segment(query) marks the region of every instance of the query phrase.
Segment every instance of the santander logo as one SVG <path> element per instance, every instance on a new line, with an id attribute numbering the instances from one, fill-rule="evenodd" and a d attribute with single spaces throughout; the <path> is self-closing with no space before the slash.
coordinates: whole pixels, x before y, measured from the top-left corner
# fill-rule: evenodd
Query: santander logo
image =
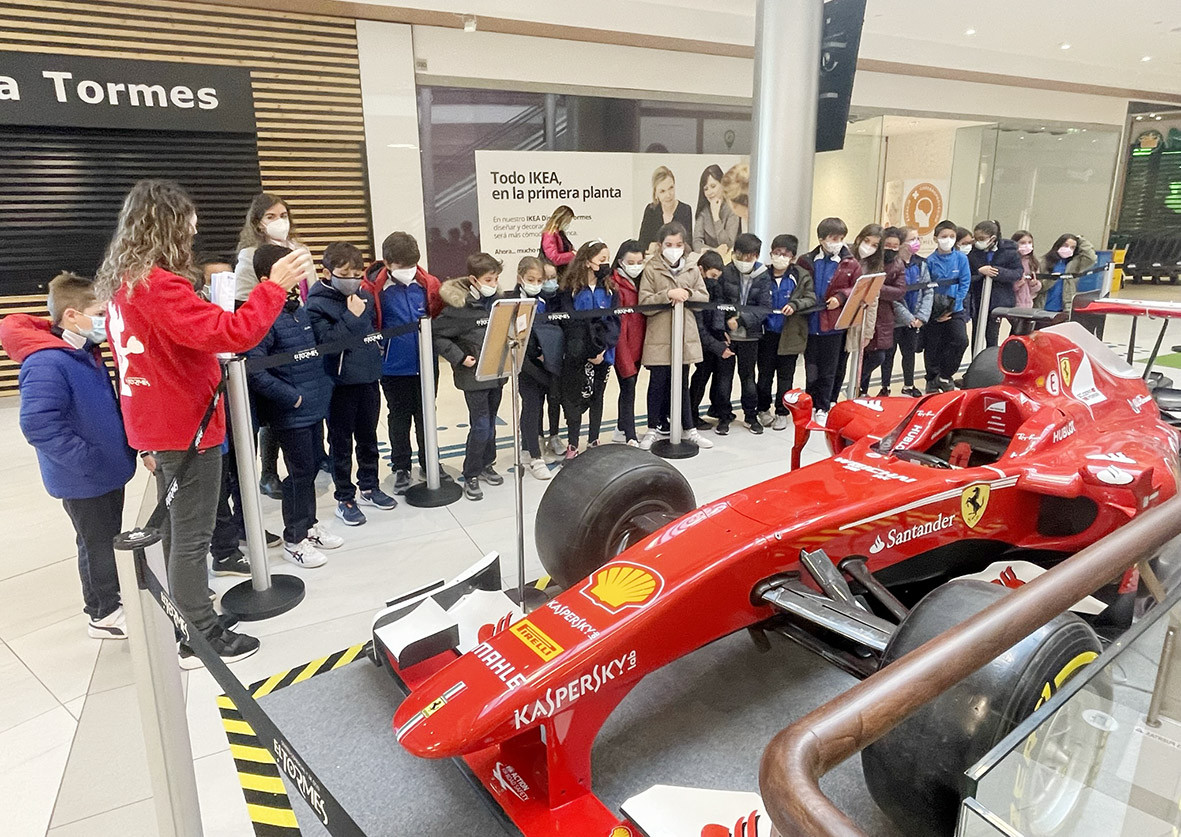
<path id="1" fill-rule="evenodd" d="M 879 534 L 869 549 L 870 553 L 875 555 L 881 552 L 885 547 L 885 543 Z"/>

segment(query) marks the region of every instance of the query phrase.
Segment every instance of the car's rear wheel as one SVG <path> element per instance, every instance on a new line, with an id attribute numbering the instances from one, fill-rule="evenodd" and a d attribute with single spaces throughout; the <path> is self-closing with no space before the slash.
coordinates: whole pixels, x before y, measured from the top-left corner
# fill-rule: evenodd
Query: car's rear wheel
<path id="1" fill-rule="evenodd" d="M 908 835 L 948 835 L 954 832 L 959 806 L 966 789 L 964 772 L 1101 650 L 1100 642 L 1091 628 L 1075 614 L 1063 613 L 936 699 L 928 703 L 891 732 L 862 752 L 862 763 L 867 785 L 878 806 Z M 913 609 L 894 634 L 883 655 L 882 665 L 886 665 L 968 618 L 1007 594 L 1004 587 L 977 580 L 954 580 L 928 593 Z M 1060 798 L 1052 804 L 1069 809 L 1074 804 Z M 1059 809 L 1050 819 L 1061 821 L 1066 818 Z"/>
<path id="2" fill-rule="evenodd" d="M 546 490 L 538 509 L 535 526 L 535 539 L 541 563 L 551 578 L 563 588 L 570 587 L 646 536 L 658 520 L 672 521 L 697 507 L 692 488 L 678 470 L 654 454 L 628 446 L 610 445 L 591 449 L 565 464 Z"/>
<path id="3" fill-rule="evenodd" d="M 998 364 L 999 347 L 987 347 L 973 358 L 963 378 L 963 389 L 974 389 L 1000 385 L 1004 383 L 1004 375 Z"/>

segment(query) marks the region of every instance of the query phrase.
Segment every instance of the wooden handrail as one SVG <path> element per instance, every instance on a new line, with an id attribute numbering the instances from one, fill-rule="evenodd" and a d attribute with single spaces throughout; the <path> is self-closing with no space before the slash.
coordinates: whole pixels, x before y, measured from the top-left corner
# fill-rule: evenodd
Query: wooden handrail
<path id="1" fill-rule="evenodd" d="M 1147 512 L 962 623 L 932 639 L 779 732 L 765 750 L 760 767 L 760 786 L 764 803 L 776 828 L 787 837 L 866 837 L 863 832 L 820 790 L 819 779 L 829 770 L 885 735 L 921 706 L 940 695 L 1083 598 L 1117 578 L 1138 561 L 1151 555 L 1181 533 L 1181 499 L 1180 495 Z"/>

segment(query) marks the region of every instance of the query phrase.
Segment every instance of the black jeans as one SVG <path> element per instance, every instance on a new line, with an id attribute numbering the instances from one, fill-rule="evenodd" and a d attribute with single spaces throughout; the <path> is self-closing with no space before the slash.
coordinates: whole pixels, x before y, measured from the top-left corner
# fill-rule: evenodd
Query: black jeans
<path id="1" fill-rule="evenodd" d="M 469 414 L 469 430 L 462 470 L 462 477 L 466 480 L 476 477 L 486 468 L 494 464 L 496 457 L 496 437 L 495 422 L 503 391 L 502 384 L 489 389 L 463 391 Z"/>
<path id="2" fill-rule="evenodd" d="M 546 394 L 547 404 L 547 416 L 548 436 L 558 436 L 562 407 L 562 383 L 560 375 L 554 375 Z"/>
<path id="3" fill-rule="evenodd" d="M 648 368 L 650 376 L 647 398 L 648 416 L 647 425 L 650 429 L 669 430 L 670 426 L 671 392 L 672 381 L 671 376 L 671 366 L 653 366 Z M 694 429 L 694 424 L 688 391 L 689 377 L 689 369 L 687 365 L 682 367 L 681 384 L 682 430 Z"/>
<path id="4" fill-rule="evenodd" d="M 320 423 L 306 427 L 287 429 L 272 428 L 272 432 L 278 442 L 288 474 L 282 485 L 282 510 L 284 525 L 283 537 L 286 543 L 297 544 L 306 539 L 309 530 L 317 523 L 315 479 L 319 469 L 319 445 Z"/>
<path id="5" fill-rule="evenodd" d="M 904 387 L 909 388 L 914 388 L 915 359 L 918 347 L 918 334 L 919 330 L 909 326 L 902 326 L 894 328 L 894 345 L 887 352 L 882 368 L 882 388 L 889 388 L 891 384 L 895 357 L 896 352 L 900 352 Z"/>
<path id="6" fill-rule="evenodd" d="M 882 377 L 883 382 L 881 387 L 886 388 L 884 366 L 888 351 L 893 350 L 877 349 L 867 349 L 863 352 L 861 373 L 859 384 L 859 392 L 868 393 L 873 371 L 879 368 L 883 369 Z"/>
<path id="7" fill-rule="evenodd" d="M 788 415 L 787 409 L 783 404 L 783 395 L 793 386 L 798 354 L 779 354 L 778 349 L 781 336 L 779 332 L 766 332 L 760 339 L 758 346 L 757 407 L 759 412 L 769 411 L 773 408 L 776 415 Z"/>
<path id="8" fill-rule="evenodd" d="M 600 433 L 604 403 L 604 392 L 611 365 L 605 361 L 599 364 L 590 364 L 590 375 L 591 397 L 587 408 L 589 412 L 588 443 L 596 443 Z M 571 400 L 565 406 L 567 429 L 567 442 L 569 446 L 577 448 L 579 444 L 583 410 L 582 403 Z"/>
<path id="9" fill-rule="evenodd" d="M 968 343 L 965 319 L 962 312 L 943 322 L 930 322 L 924 328 L 926 379 L 929 383 L 940 377 L 950 379 L 958 370 Z"/>
<path id="10" fill-rule="evenodd" d="M 750 423 L 756 420 L 758 401 L 757 389 L 758 341 L 732 341 L 730 348 L 735 354 L 740 390 L 740 400 L 745 422 Z M 730 403 L 733 375 L 728 375 L 723 385 L 725 394 L 725 402 Z"/>
<path id="11" fill-rule="evenodd" d="M 731 409 L 730 396 L 735 365 L 735 357 L 723 358 L 707 351 L 703 357 L 703 361 L 697 364 L 690 380 L 689 389 L 691 405 L 691 413 L 695 419 L 700 415 L 700 408 L 708 387 L 710 404 L 706 412 L 707 415 L 719 420 L 732 421 L 735 417 Z"/>
<path id="12" fill-rule="evenodd" d="M 628 441 L 637 440 L 635 417 L 635 404 L 636 386 L 638 379 L 638 373 L 626 378 L 620 375 L 616 369 L 616 375 L 619 387 L 619 392 L 617 408 L 617 429 L 622 432 Z"/>
<path id="13" fill-rule="evenodd" d="M 370 491 L 378 487 L 378 450 L 377 427 L 380 410 L 380 391 L 378 382 L 364 384 L 336 385 L 330 403 L 328 418 L 328 436 L 333 466 L 334 496 L 338 503 L 354 500 L 358 485 L 361 491 Z M 352 481 L 354 439 L 357 465 L 357 486 Z"/>
<path id="14" fill-rule="evenodd" d="M 409 471 L 412 463 L 412 450 L 410 438 L 411 423 L 413 422 L 418 450 L 418 463 L 424 471 L 426 466 L 422 400 L 421 395 L 421 378 L 417 375 L 401 376 L 382 376 L 381 383 L 388 409 L 387 429 L 391 450 L 391 462 L 393 471 Z"/>
<path id="15" fill-rule="evenodd" d="M 540 459 L 542 455 L 539 438 L 541 432 L 543 415 L 543 404 L 548 387 L 529 375 L 521 374 L 518 380 L 519 391 L 521 400 L 520 423 L 521 443 L 532 459 Z"/>
<path id="16" fill-rule="evenodd" d="M 230 451 L 223 455 L 221 489 L 217 507 L 215 525 L 211 539 L 210 552 L 215 559 L 226 559 L 239 551 L 239 542 L 245 535 L 242 501 L 234 452 L 231 446 Z"/>
<path id="17" fill-rule="evenodd" d="M 206 559 L 210 547 L 220 489 L 222 457 L 219 446 L 199 453 L 181 480 L 161 529 L 170 592 L 178 608 L 202 633 L 208 634 L 217 624 L 217 618 L 208 596 L 208 570 Z M 162 499 L 186 451 L 158 451 L 154 455 L 158 465 L 156 471 L 158 499 Z"/>
<path id="18" fill-rule="evenodd" d="M 270 475 L 277 475 L 278 455 L 278 446 L 274 436 L 269 426 L 264 425 L 258 428 L 258 442 L 261 464 L 260 478 L 264 479 Z"/>
<path id="19" fill-rule="evenodd" d="M 93 498 L 63 499 L 63 505 L 74 526 L 78 551 L 78 566 L 84 601 L 84 610 L 93 621 L 107 617 L 120 607 L 121 601 L 112 540 L 122 531 L 122 518 L 125 488 L 121 488 Z"/>
<path id="20" fill-rule="evenodd" d="M 804 356 L 805 360 L 806 390 L 811 397 L 815 410 L 827 412 L 830 408 L 833 400 L 832 395 L 841 357 L 846 354 L 843 350 L 846 333 L 841 332 L 833 334 L 809 334 Z"/>

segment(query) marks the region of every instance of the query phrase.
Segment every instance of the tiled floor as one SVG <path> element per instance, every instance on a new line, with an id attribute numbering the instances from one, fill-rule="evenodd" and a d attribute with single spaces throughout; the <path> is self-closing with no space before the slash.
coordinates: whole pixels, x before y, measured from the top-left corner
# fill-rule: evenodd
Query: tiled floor
<path id="1" fill-rule="evenodd" d="M 0 809 L 6 813 L 0 832 L 11 837 L 64 837 L 117 834 L 127 837 L 156 833 L 129 653 L 125 643 L 88 639 L 81 608 L 72 531 L 60 504 L 47 496 L 40 485 L 34 455 L 19 433 L 17 399 L 0 399 L 0 522 L 6 541 L 0 561 Z M 415 509 L 403 504 L 391 512 L 372 511 L 367 526 L 347 530 L 332 518 L 331 490 L 321 476 L 320 511 L 347 540 L 323 568 L 305 571 L 291 567 L 272 554 L 273 570 L 301 574 L 307 582 L 307 599 L 292 611 L 248 628 L 263 639 L 261 652 L 233 668 L 246 683 L 367 639 L 371 616 L 390 595 L 423 582 L 452 575 L 491 549 L 506 555 L 509 581 L 515 581 L 513 494 L 510 484 L 487 490 L 483 502 L 461 501 L 441 509 Z M 214 700 L 220 690 L 204 669 L 182 674 L 205 833 L 211 837 L 248 837 L 252 832 Z M 678 463 L 693 484 L 699 502 L 714 499 L 786 468 L 791 434 L 770 432 L 756 438 L 737 424 L 727 438 L 714 437 L 717 448 Z M 465 435 L 463 401 L 446 379 L 439 388 L 440 443 L 450 469 L 458 468 L 457 446 Z M 129 488 L 125 522 L 134 523 L 148 479 L 141 472 Z M 533 514 L 545 485 L 528 477 L 525 486 L 526 532 L 532 532 Z M 1111 319 L 1106 339 L 1117 344 L 1126 338 L 1127 323 Z M 263 498 L 269 529 L 280 530 L 278 503 Z M 1175 297 L 1171 288 L 1135 288 L 1128 296 Z M 1141 355 L 1150 348 L 1156 327 L 1140 328 Z M 530 538 L 526 538 L 530 574 L 540 571 Z M 219 594 L 238 580 L 214 579 L 210 584 Z M 502 450 L 499 464 L 506 469 L 512 454 Z M 822 455 L 814 440 L 808 457 Z M 501 416 L 508 422 L 507 402 Z"/>

